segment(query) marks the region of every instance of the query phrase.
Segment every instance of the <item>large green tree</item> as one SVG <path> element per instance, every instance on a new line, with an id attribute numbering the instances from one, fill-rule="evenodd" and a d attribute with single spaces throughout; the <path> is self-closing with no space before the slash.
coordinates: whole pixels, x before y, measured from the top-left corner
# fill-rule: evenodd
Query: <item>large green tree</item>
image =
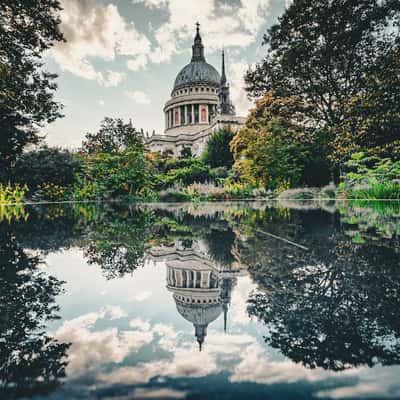
<path id="1" fill-rule="evenodd" d="M 56 75 L 47 72 L 43 69 L 42 54 L 56 42 L 63 40 L 63 36 L 59 29 L 60 20 L 57 13 L 61 10 L 59 0 L 39 0 L 33 1 L 11 0 L 1 0 L 0 5 L 0 129 L 1 136 L 0 145 L 0 168 L 2 174 L 1 178 L 6 178 L 16 158 L 28 144 L 37 144 L 40 140 L 38 133 L 40 128 L 43 124 L 51 122 L 60 116 L 61 105 L 54 101 L 53 95 L 56 88 L 55 79 Z"/>
<path id="2" fill-rule="evenodd" d="M 270 92 L 257 101 L 255 108 L 251 112 L 244 127 L 237 133 L 231 143 L 231 147 L 235 161 L 234 168 L 240 173 L 241 179 L 254 185 L 266 187 L 270 189 L 282 188 L 300 185 L 320 186 L 329 182 L 331 175 L 328 159 L 328 135 L 323 131 L 309 126 L 304 116 L 308 108 L 299 96 L 278 96 L 275 92 Z"/>
<path id="3" fill-rule="evenodd" d="M 123 119 L 119 118 L 113 118 L 105 117 L 101 123 L 100 129 L 95 133 L 88 133 L 85 135 L 85 139 L 82 144 L 82 150 L 86 153 L 90 154 L 99 153 L 114 153 L 119 152 L 128 148 L 142 149 L 144 148 L 143 141 L 143 134 L 134 128 L 131 122 L 125 123 Z"/>
<path id="4" fill-rule="evenodd" d="M 350 130 L 345 126 L 354 113 L 353 107 L 349 107 L 354 97 L 371 105 L 371 96 L 384 100 L 384 112 L 380 112 L 380 123 L 387 121 L 383 117 L 387 112 L 398 113 L 399 105 L 397 96 L 375 96 L 376 91 L 381 89 L 381 82 L 391 77 L 390 87 L 395 88 L 389 92 L 394 94 L 400 83 L 399 63 L 389 62 L 398 52 L 400 40 L 399 25 L 400 2 L 392 0 L 294 0 L 277 23 L 265 34 L 263 44 L 268 47 L 268 54 L 255 68 L 246 74 L 246 83 L 248 92 L 251 97 L 259 97 L 272 90 L 283 96 L 293 95 L 298 96 L 310 106 L 305 110 L 310 123 L 317 127 L 323 126 L 339 135 L 344 135 Z M 383 145 L 371 133 L 363 146 Z M 352 132 L 359 128 L 352 126 Z M 374 114 L 374 106 L 369 110 Z"/>

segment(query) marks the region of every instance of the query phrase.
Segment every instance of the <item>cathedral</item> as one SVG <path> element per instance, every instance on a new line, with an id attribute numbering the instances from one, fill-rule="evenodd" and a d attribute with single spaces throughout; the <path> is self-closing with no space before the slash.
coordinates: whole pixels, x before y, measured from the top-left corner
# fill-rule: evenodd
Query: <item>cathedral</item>
<path id="1" fill-rule="evenodd" d="M 222 65 L 221 74 L 211 65 L 206 62 L 204 48 L 200 32 L 200 26 L 197 22 L 196 29 L 196 34 L 192 48 L 192 61 L 182 69 L 176 77 L 170 100 L 166 102 L 164 109 L 165 121 L 165 130 L 163 135 L 156 135 L 146 138 L 146 145 L 150 151 L 159 152 L 169 151 L 175 156 L 180 156 L 184 152 L 199 157 L 204 150 L 209 139 L 213 134 L 224 127 L 228 127 L 234 132 L 244 125 L 245 118 L 236 116 L 235 108 L 230 99 L 230 90 L 225 70 L 225 60 L 224 51 L 222 55 Z"/>

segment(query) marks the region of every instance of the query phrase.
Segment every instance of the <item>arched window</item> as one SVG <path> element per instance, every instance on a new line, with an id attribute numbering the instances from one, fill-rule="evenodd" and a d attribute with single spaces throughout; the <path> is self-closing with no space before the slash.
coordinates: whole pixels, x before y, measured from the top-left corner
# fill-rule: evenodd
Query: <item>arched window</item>
<path id="1" fill-rule="evenodd" d="M 206 106 L 202 106 L 201 109 L 201 122 L 207 122 L 207 111 Z"/>

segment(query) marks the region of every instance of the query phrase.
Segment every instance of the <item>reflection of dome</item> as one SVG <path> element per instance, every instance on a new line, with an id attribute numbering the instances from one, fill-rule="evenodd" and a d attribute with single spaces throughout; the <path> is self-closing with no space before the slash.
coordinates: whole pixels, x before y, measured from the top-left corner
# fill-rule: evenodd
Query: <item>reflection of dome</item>
<path id="1" fill-rule="evenodd" d="M 177 309 L 180 315 L 188 321 L 196 325 L 207 325 L 212 322 L 218 318 L 222 311 L 222 307 L 220 303 L 208 304 L 191 304 L 180 302 L 179 300 L 175 299 Z"/>
<path id="2" fill-rule="evenodd" d="M 204 61 L 193 61 L 184 67 L 179 73 L 176 78 L 173 91 L 186 87 L 198 85 L 206 85 L 213 86 L 218 88 L 220 83 L 220 75 L 218 71 L 211 65 Z"/>
<path id="3" fill-rule="evenodd" d="M 208 304 L 190 304 L 181 302 L 174 297 L 177 309 L 180 315 L 188 321 L 194 324 L 195 330 L 195 335 L 199 344 L 200 352 L 202 349 L 202 345 L 207 334 L 207 325 L 216 320 L 219 316 L 222 313 L 223 309 L 220 303 Z"/>

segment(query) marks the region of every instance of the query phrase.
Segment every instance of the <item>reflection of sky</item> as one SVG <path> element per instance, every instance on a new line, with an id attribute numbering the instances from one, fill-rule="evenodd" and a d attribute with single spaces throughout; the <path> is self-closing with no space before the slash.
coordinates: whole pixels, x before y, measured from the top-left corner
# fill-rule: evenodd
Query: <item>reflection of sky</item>
<path id="1" fill-rule="evenodd" d="M 278 351 L 267 347 L 263 341 L 264 327 L 247 317 L 246 302 L 249 292 L 255 287 L 248 276 L 238 278 L 238 282 L 233 291 L 228 320 L 228 332 L 224 334 L 222 315 L 209 326 L 204 348 L 200 354 L 195 338 L 193 326 L 178 314 L 172 295 L 166 288 L 166 267 L 161 263 L 148 263 L 134 272 L 132 276 L 110 280 L 104 278 L 99 267 L 87 265 L 80 251 L 72 250 L 48 255 L 47 264 L 49 273 L 66 282 L 64 294 L 58 298 L 62 319 L 49 325 L 49 330 L 61 341 L 72 343 L 69 353 L 68 380 L 60 390 L 51 396 L 52 399 L 74 398 L 79 399 L 93 398 L 126 400 L 140 398 L 185 398 L 190 394 L 192 398 L 221 398 L 223 393 L 231 398 L 241 398 L 251 392 L 253 398 L 307 398 L 311 397 L 350 398 L 354 397 L 395 398 L 400 397 L 399 367 L 370 369 L 362 368 L 336 373 L 320 369 L 310 370 L 281 356 Z"/>

